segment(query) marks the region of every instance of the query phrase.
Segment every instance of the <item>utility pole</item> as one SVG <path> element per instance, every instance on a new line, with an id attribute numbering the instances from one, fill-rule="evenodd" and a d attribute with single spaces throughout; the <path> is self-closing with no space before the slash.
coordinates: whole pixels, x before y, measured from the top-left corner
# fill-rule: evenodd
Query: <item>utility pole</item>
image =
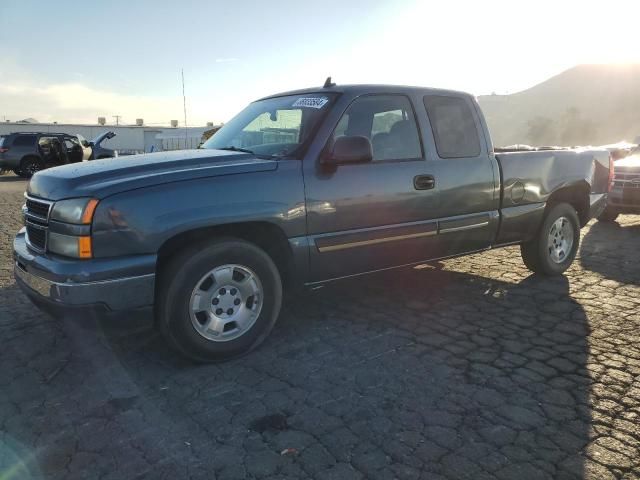
<path id="1" fill-rule="evenodd" d="M 182 67 L 181 71 L 182 81 L 183 104 L 184 115 L 185 135 L 185 149 L 187 149 L 187 142 L 188 136 L 187 121 L 186 100 L 185 92 L 184 75 L 184 70 Z"/>
<path id="2" fill-rule="evenodd" d="M 122 116 L 120 115 L 113 115 L 113 118 L 117 119 L 116 120 L 116 126 L 119 126 L 119 121 Z"/>

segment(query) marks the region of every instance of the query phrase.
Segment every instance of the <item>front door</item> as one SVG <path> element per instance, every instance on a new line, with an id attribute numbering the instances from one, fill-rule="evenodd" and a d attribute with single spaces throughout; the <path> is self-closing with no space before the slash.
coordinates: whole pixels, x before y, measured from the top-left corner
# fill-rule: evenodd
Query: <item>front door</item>
<path id="1" fill-rule="evenodd" d="M 373 146 L 373 161 L 327 168 L 318 162 L 305 164 L 305 184 L 307 200 L 308 230 L 311 243 L 310 252 L 311 282 L 326 280 L 410 263 L 439 256 L 437 237 L 438 192 L 434 179 L 434 162 L 426 160 L 415 116 L 414 107 L 405 95 L 363 95 L 352 102 L 339 122 L 329 142 L 342 135 L 368 137 Z"/>

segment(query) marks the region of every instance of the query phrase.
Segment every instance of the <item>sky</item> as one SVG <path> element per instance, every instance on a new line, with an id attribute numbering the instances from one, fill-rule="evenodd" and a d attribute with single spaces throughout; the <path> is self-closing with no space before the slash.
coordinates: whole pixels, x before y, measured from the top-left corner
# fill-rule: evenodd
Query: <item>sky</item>
<path id="1" fill-rule="evenodd" d="M 184 68 L 188 126 L 225 122 L 252 100 L 276 92 L 322 85 L 329 74 L 336 83 L 385 83 L 450 88 L 478 94 L 518 92 L 578 64 L 640 62 L 640 0 L 392 0 L 326 0 L 322 2 L 242 0 L 223 1 L 207 0 L 111 0 L 107 3 L 72 0 L 0 0 L 0 120 L 18 120 L 29 117 L 42 121 L 95 123 L 100 115 L 114 123 L 113 115 L 121 115 L 120 123 L 132 123 L 140 117 L 148 124 L 168 124 L 172 118 L 184 122 L 181 75 Z"/>

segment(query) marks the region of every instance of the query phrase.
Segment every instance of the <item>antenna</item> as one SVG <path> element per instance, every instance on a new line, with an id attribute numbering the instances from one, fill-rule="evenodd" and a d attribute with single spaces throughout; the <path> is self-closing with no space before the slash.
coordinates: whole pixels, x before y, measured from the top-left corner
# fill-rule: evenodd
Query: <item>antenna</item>
<path id="1" fill-rule="evenodd" d="M 186 100 L 185 91 L 184 76 L 184 72 L 183 68 L 181 69 L 182 81 L 183 105 L 184 114 L 185 136 L 185 149 L 187 149 L 188 130 L 187 125 L 187 121 Z"/>
<path id="2" fill-rule="evenodd" d="M 331 76 L 328 76 L 323 86 L 323 88 L 328 88 L 332 87 L 336 85 L 335 83 L 332 83 Z"/>

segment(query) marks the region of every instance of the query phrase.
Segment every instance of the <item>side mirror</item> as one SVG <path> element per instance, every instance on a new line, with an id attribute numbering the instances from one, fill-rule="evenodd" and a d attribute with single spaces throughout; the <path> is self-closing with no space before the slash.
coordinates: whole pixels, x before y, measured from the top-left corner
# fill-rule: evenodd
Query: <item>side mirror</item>
<path id="1" fill-rule="evenodd" d="M 335 140 L 329 156 L 324 163 L 333 165 L 359 163 L 364 163 L 372 161 L 373 157 L 373 153 L 371 141 L 367 137 L 361 136 L 341 136 Z"/>

